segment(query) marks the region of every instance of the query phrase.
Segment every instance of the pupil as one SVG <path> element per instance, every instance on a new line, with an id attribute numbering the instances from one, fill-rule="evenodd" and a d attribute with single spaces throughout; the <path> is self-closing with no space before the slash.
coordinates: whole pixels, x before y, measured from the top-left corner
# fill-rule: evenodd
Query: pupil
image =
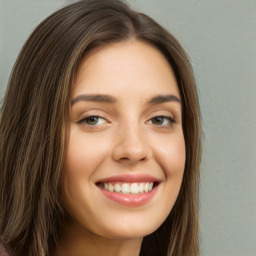
<path id="1" fill-rule="evenodd" d="M 157 124 L 162 124 L 163 122 L 163 117 L 155 117 L 154 119 L 154 123 Z"/>
<path id="2" fill-rule="evenodd" d="M 92 116 L 87 119 L 87 123 L 91 124 L 92 125 L 96 124 L 98 120 L 98 118 L 94 116 Z"/>

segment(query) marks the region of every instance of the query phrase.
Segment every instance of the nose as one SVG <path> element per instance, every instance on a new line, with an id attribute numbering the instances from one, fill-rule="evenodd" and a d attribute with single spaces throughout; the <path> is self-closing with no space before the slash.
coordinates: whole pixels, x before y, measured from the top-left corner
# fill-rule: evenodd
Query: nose
<path id="1" fill-rule="evenodd" d="M 130 124 L 126 126 L 119 129 L 118 133 L 116 135 L 116 142 L 113 151 L 113 159 L 116 161 L 124 161 L 128 163 L 133 165 L 140 161 L 143 161 L 148 159 L 150 155 L 150 149 L 147 140 L 143 134 L 143 132 L 139 129 L 138 125 Z"/>

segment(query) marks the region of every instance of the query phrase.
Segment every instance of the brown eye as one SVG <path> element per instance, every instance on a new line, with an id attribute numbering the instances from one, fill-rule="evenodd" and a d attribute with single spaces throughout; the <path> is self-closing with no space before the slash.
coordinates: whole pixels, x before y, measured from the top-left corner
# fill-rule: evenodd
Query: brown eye
<path id="1" fill-rule="evenodd" d="M 83 124 L 85 124 L 91 126 L 95 126 L 100 125 L 106 123 L 106 120 L 104 118 L 97 116 L 89 116 L 87 117 L 86 117 L 79 121 L 78 123 Z"/>
<path id="2" fill-rule="evenodd" d="M 164 123 L 165 119 L 164 117 L 160 116 L 152 118 L 152 123 L 156 125 L 162 125 Z"/>
<path id="3" fill-rule="evenodd" d="M 87 124 L 92 125 L 96 125 L 98 121 L 99 118 L 95 116 L 91 116 L 87 118 L 86 117 L 85 121 Z"/>
<path id="4" fill-rule="evenodd" d="M 174 122 L 173 118 L 171 117 L 161 116 L 157 116 L 155 117 L 154 117 L 149 121 L 150 123 L 151 124 L 159 126 L 171 126 Z"/>

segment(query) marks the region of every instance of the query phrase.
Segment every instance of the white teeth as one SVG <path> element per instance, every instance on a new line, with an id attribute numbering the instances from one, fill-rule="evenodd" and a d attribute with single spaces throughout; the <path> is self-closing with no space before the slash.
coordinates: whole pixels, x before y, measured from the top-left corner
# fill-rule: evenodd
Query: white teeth
<path id="1" fill-rule="evenodd" d="M 130 187 L 130 192 L 132 193 L 136 193 L 136 195 L 139 191 L 139 187 L 137 183 L 132 183 Z"/>
<path id="2" fill-rule="evenodd" d="M 112 184 L 109 184 L 108 187 L 108 191 L 113 192 L 114 192 L 114 188 Z"/>
<path id="3" fill-rule="evenodd" d="M 123 184 L 122 185 L 122 193 L 126 194 L 130 193 L 130 189 L 129 184 L 125 183 Z"/>
<path id="4" fill-rule="evenodd" d="M 149 183 L 149 190 L 150 192 L 153 188 L 153 182 Z"/>
<path id="5" fill-rule="evenodd" d="M 122 188 L 121 188 L 120 184 L 116 183 L 114 186 L 115 193 L 116 192 L 121 192 Z"/>
<path id="6" fill-rule="evenodd" d="M 146 191 L 144 192 L 148 192 L 149 190 L 149 183 L 146 183 L 145 186 L 144 190 Z"/>
<path id="7" fill-rule="evenodd" d="M 153 182 L 143 182 L 141 183 L 103 183 L 105 184 L 101 187 L 104 187 L 105 190 L 112 192 L 114 192 L 126 194 L 132 193 L 133 194 L 137 194 L 150 192 L 153 188 Z"/>
<path id="8" fill-rule="evenodd" d="M 142 193 L 144 192 L 144 185 L 145 184 L 141 183 L 139 185 L 139 192 Z"/>

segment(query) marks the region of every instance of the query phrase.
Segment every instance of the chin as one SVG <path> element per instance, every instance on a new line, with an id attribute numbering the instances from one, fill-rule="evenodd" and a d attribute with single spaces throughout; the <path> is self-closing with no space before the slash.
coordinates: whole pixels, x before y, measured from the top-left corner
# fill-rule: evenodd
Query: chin
<path id="1" fill-rule="evenodd" d="M 164 219 L 160 221 L 156 222 L 152 221 L 154 218 L 153 216 L 148 220 L 142 217 L 140 221 L 136 220 L 127 220 L 127 219 L 121 222 L 117 222 L 116 221 L 114 225 L 109 225 L 103 229 L 96 231 L 93 233 L 97 233 L 101 236 L 106 237 L 113 239 L 133 239 L 142 238 L 152 233 L 159 228 L 159 227 L 164 221 Z"/>

